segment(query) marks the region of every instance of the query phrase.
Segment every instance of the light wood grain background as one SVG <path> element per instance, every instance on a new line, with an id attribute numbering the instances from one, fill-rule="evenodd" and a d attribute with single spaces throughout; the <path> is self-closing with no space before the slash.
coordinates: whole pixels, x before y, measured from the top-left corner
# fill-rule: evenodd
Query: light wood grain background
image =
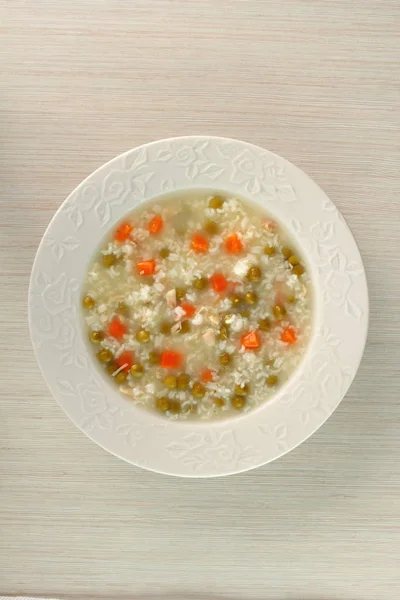
<path id="1" fill-rule="evenodd" d="M 1 176 L 0 411 L 0 594 L 35 594 L 69 598 L 195 600 L 226 598 L 233 600 L 398 600 L 400 592 L 400 388 L 399 376 L 400 212 L 400 108 L 400 0 L 250 0 L 246 1 L 176 0 L 0 0 L 0 170 Z M 370 288 L 371 314 L 369 342 L 356 380 L 342 405 L 322 429 L 298 449 L 277 462 L 248 474 L 218 480 L 186 481 L 154 475 L 125 464 L 93 444 L 70 423 L 50 396 L 33 357 L 27 326 L 26 301 L 29 275 L 36 247 L 51 216 L 70 191 L 92 170 L 122 151 L 156 138 L 193 133 L 206 133 L 241 138 L 273 150 L 305 169 L 340 207 L 357 237 L 366 265 Z"/>

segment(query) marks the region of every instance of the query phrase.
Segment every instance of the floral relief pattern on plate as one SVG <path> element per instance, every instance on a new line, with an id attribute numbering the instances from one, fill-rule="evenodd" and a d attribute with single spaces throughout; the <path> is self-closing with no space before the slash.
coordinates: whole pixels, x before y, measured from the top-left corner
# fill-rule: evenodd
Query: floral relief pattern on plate
<path id="1" fill-rule="evenodd" d="M 232 465 L 239 470 L 244 467 L 251 465 L 252 462 L 259 460 L 260 455 L 259 451 L 250 445 L 245 447 L 239 444 L 232 430 L 218 431 L 214 431 L 211 429 L 203 434 L 193 433 L 186 435 L 182 441 L 169 444 L 166 449 L 173 457 L 192 469 L 196 473 L 206 470 L 215 470 L 222 464 Z"/>
<path id="2" fill-rule="evenodd" d="M 312 225 L 308 233 L 302 229 L 297 219 L 292 219 L 291 224 L 294 230 L 309 248 L 317 257 L 315 264 L 324 278 L 323 294 L 325 302 L 331 302 L 339 308 L 343 307 L 347 315 L 359 320 L 363 315 L 363 308 L 348 296 L 356 277 L 365 277 L 364 270 L 361 263 L 346 256 L 340 248 L 340 233 L 336 223 L 329 220 L 324 222 L 318 221 Z M 343 222 L 339 224 L 340 230 L 345 226 Z"/>

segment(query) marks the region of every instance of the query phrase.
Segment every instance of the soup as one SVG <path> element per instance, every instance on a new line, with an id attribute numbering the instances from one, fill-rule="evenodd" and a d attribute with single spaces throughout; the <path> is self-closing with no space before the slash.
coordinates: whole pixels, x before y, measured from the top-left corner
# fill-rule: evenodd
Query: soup
<path id="1" fill-rule="evenodd" d="M 310 279 L 302 257 L 285 230 L 260 208 L 239 198 L 202 191 L 167 195 L 136 209 L 110 233 L 89 268 L 82 301 L 89 338 L 98 361 L 126 399 L 171 419 L 211 419 L 245 412 L 269 400 L 292 374 L 303 356 L 310 336 L 312 311 Z"/>

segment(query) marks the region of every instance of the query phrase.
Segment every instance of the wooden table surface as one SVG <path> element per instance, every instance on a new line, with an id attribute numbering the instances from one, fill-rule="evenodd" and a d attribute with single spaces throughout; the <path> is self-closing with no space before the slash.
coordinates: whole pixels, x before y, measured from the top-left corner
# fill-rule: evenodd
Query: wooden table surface
<path id="1" fill-rule="evenodd" d="M 398 600 L 400 593 L 400 371 L 399 367 L 400 221 L 400 0 L 130 0 L 0 0 L 0 140 L 1 203 L 0 386 L 0 594 L 27 594 L 70 598 L 200 600 L 214 598 L 276 600 Z M 69 422 L 48 392 L 32 353 L 27 324 L 26 303 L 29 276 L 34 254 L 48 221 L 70 191 L 91 171 L 115 155 L 152 139 L 196 133 L 209 133 L 248 140 L 283 155 L 309 173 L 342 210 L 354 232 L 365 261 L 370 290 L 371 310 L 369 342 L 357 378 L 336 413 L 309 441 L 279 461 L 250 473 L 219 480 L 181 480 L 155 475 L 125 464 L 92 443 Z"/>

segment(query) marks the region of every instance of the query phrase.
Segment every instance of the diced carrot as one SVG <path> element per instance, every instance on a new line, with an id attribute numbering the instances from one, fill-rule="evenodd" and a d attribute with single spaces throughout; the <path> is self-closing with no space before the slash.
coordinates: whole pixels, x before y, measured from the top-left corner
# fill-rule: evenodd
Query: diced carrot
<path id="1" fill-rule="evenodd" d="M 214 374 L 215 374 L 212 370 L 208 368 L 204 368 L 201 373 L 201 381 L 205 383 L 210 382 L 212 382 L 214 379 Z"/>
<path id="2" fill-rule="evenodd" d="M 186 315 L 187 318 L 191 318 L 195 313 L 196 311 L 196 307 L 188 303 L 183 303 L 179 306 L 185 311 Z"/>
<path id="3" fill-rule="evenodd" d="M 233 233 L 228 236 L 225 240 L 225 245 L 228 252 L 232 254 L 237 254 L 241 252 L 243 248 L 243 244 L 238 234 L 237 233 Z"/>
<path id="4" fill-rule="evenodd" d="M 208 251 L 209 245 L 208 241 L 203 235 L 196 233 L 192 235 L 191 247 L 195 252 L 200 253 L 205 253 Z"/>
<path id="5" fill-rule="evenodd" d="M 156 264 L 155 260 L 149 260 L 145 261 L 141 261 L 136 264 L 137 273 L 141 276 L 150 276 L 154 274 L 156 266 Z"/>
<path id="6" fill-rule="evenodd" d="M 259 348 L 260 346 L 260 340 L 257 331 L 251 331 L 242 336 L 241 340 L 241 344 L 248 350 L 255 350 Z"/>
<path id="7" fill-rule="evenodd" d="M 128 372 L 134 363 L 134 356 L 133 352 L 129 351 L 124 351 L 116 360 L 117 363 L 119 367 L 124 367 L 123 370 Z"/>
<path id="8" fill-rule="evenodd" d="M 122 323 L 118 317 L 114 317 L 111 321 L 108 328 L 108 334 L 112 337 L 116 338 L 117 339 L 121 339 L 126 332 L 127 330 L 126 326 L 123 322 Z"/>
<path id="9" fill-rule="evenodd" d="M 183 355 L 178 352 L 170 350 L 164 350 L 161 355 L 160 365 L 165 368 L 172 369 L 177 369 L 181 367 L 183 363 Z"/>
<path id="10" fill-rule="evenodd" d="M 160 233 L 163 228 L 164 224 L 164 222 L 161 216 L 155 215 L 150 221 L 148 227 L 149 232 L 154 235 L 156 235 Z"/>
<path id="11" fill-rule="evenodd" d="M 211 283 L 213 288 L 215 292 L 219 293 L 223 291 L 227 288 L 228 284 L 227 280 L 225 277 L 222 273 L 217 272 L 211 276 Z"/>
<path id="12" fill-rule="evenodd" d="M 296 330 L 292 327 L 286 327 L 282 332 L 280 337 L 281 341 L 286 342 L 284 343 L 292 344 L 296 343 L 297 339 Z"/>
<path id="13" fill-rule="evenodd" d="M 125 223 L 121 223 L 118 227 L 115 233 L 115 240 L 121 243 L 125 241 L 129 238 L 130 234 L 133 229 L 132 225 L 126 222 Z"/>

